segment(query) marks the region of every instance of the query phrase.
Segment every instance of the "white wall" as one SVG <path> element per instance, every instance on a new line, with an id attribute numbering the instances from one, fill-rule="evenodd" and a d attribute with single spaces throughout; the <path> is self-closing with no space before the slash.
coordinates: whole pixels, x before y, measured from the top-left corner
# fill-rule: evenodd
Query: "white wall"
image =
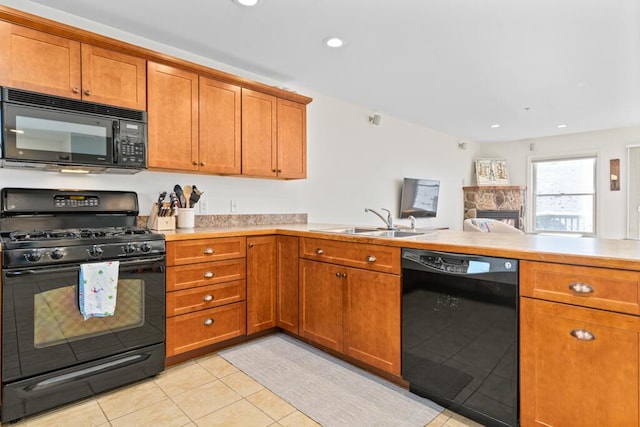
<path id="1" fill-rule="evenodd" d="M 489 143 L 481 144 L 481 156 L 489 158 L 505 158 L 507 162 L 511 184 L 516 185 L 532 186 L 528 179 L 528 167 L 531 159 L 540 158 L 557 155 L 572 155 L 586 153 L 598 153 L 597 184 L 597 236 L 617 239 L 626 237 L 627 199 L 627 145 L 640 145 L 640 127 L 633 127 L 582 133 L 570 134 L 502 143 Z M 620 191 L 610 191 L 609 170 L 609 159 L 620 159 L 620 169 L 621 187 Z M 530 207 L 531 195 L 529 190 L 528 195 Z"/>
<path id="2" fill-rule="evenodd" d="M 461 230 L 462 216 L 462 185 L 472 185 L 472 164 L 479 151 L 478 144 L 467 143 L 467 150 L 458 149 L 457 138 L 388 116 L 383 112 L 380 126 L 371 126 L 368 121 L 369 109 L 316 93 L 312 89 L 294 88 L 300 93 L 315 98 L 308 108 L 307 120 L 308 156 L 308 180 L 288 181 L 170 173 L 144 172 L 130 176 L 107 175 L 71 176 L 58 173 L 0 169 L 0 187 L 18 186 L 29 187 L 133 190 L 138 192 L 142 214 L 147 214 L 160 191 L 170 191 L 175 184 L 196 184 L 205 194 L 209 214 L 230 214 L 230 199 L 238 200 L 238 213 L 309 213 L 309 222 L 322 222 L 383 225 L 374 215 L 364 212 L 364 208 L 390 208 L 396 217 L 399 209 L 400 185 L 403 177 L 438 179 L 441 183 L 438 218 L 419 220 L 418 226 L 445 226 Z M 204 58 L 35 4 L 16 0 L 3 0 L 2 4 L 205 65 L 269 84 L 289 86 Z"/>

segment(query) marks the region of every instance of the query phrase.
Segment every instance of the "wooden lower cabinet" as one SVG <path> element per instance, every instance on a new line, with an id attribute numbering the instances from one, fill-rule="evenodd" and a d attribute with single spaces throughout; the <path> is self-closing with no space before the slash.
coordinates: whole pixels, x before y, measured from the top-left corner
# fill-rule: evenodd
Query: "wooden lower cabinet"
<path id="1" fill-rule="evenodd" d="M 166 355 L 168 357 L 227 340 L 239 336 L 246 335 L 246 305 L 243 301 L 206 310 L 197 311 L 189 314 L 167 318 Z"/>
<path id="2" fill-rule="evenodd" d="M 299 287 L 300 335 L 323 346 L 342 352 L 343 348 L 343 311 L 344 279 L 340 276 L 347 268 L 330 264 L 304 260 L 299 260 L 299 276 L 300 280 Z"/>
<path id="3" fill-rule="evenodd" d="M 277 290 L 276 293 L 277 298 L 276 307 L 276 325 L 281 328 L 297 335 L 299 332 L 299 311 L 298 306 L 299 302 L 298 279 L 298 259 L 299 241 L 298 237 L 284 236 L 277 236 L 276 245 L 277 276 L 276 283 Z"/>
<path id="4" fill-rule="evenodd" d="M 300 259 L 300 335 L 310 340 L 395 375 L 400 375 L 401 349 L 400 345 L 401 329 L 401 276 Z"/>
<path id="5" fill-rule="evenodd" d="M 640 418 L 640 317 L 528 298 L 521 298 L 520 366 L 521 372 L 520 401 L 521 423 L 522 427 L 535 426 L 638 426 Z"/>
<path id="6" fill-rule="evenodd" d="M 250 334 L 276 327 L 276 236 L 247 237 L 247 333 Z"/>
<path id="7" fill-rule="evenodd" d="M 166 356 L 171 357 L 246 334 L 247 324 L 247 314 L 246 295 L 247 291 L 245 245 L 245 237 L 198 239 L 167 242 L 166 295 Z"/>

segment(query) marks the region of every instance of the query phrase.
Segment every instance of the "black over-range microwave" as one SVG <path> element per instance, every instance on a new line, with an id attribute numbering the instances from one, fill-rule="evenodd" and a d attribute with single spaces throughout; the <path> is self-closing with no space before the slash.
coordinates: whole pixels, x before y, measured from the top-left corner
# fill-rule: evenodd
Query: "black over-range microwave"
<path id="1" fill-rule="evenodd" d="M 31 92 L 5 87 L 0 92 L 2 128 L 0 149 L 2 166 L 76 172 L 88 172 L 135 173 L 147 168 L 147 115 L 145 111 L 134 110 Z"/>

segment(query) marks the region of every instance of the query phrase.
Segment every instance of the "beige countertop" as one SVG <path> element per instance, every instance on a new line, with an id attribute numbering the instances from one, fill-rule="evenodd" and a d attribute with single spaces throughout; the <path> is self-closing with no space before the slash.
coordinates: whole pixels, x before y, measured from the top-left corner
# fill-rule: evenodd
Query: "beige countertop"
<path id="1" fill-rule="evenodd" d="M 168 242 L 190 239 L 278 234 L 393 246 L 503 257 L 579 265 L 618 268 L 640 271 L 640 241 L 542 235 L 525 235 L 469 232 L 446 230 L 426 230 L 424 235 L 402 238 L 389 238 L 357 236 L 324 232 L 320 230 L 344 227 L 339 224 L 329 224 L 309 223 L 307 224 L 286 224 L 217 228 L 177 229 L 173 231 L 163 231 Z"/>

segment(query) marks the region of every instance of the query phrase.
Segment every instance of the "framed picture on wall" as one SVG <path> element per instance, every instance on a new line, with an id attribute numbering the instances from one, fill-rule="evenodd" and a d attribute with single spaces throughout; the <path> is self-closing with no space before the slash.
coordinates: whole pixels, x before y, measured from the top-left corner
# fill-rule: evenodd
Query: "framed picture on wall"
<path id="1" fill-rule="evenodd" d="M 475 168 L 477 184 L 478 186 L 487 185 L 509 185 L 509 178 L 506 163 L 506 161 L 502 159 L 475 159 Z"/>

